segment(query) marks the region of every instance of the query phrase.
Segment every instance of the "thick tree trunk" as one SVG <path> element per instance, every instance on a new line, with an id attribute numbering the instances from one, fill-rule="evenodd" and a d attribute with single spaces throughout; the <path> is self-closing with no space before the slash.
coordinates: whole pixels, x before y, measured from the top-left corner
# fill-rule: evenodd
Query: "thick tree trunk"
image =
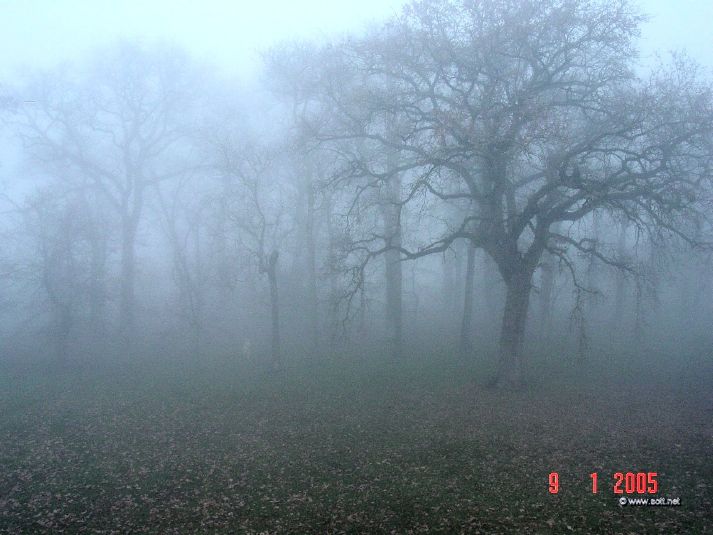
<path id="1" fill-rule="evenodd" d="M 460 354 L 463 359 L 471 355 L 473 350 L 473 344 L 471 336 L 471 332 L 473 327 L 473 310 L 474 288 L 475 257 L 476 247 L 471 241 L 468 244 L 464 294 L 464 304 L 461 329 L 460 342 Z"/>
<path id="2" fill-rule="evenodd" d="M 498 371 L 494 382 L 495 386 L 513 386 L 518 387 L 523 384 L 522 363 L 522 354 L 531 285 L 531 274 L 526 272 L 520 272 L 510 276 L 506 282 L 506 298 L 502 321 L 500 340 Z"/>

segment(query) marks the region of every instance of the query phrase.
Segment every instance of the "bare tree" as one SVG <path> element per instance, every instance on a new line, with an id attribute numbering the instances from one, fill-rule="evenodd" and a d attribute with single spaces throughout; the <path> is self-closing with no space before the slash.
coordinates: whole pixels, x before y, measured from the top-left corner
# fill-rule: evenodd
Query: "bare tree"
<path id="1" fill-rule="evenodd" d="M 94 292 L 96 284 L 95 245 L 97 238 L 93 229 L 98 226 L 94 215 L 80 196 L 51 188 L 45 188 L 31 195 L 22 211 L 24 222 L 23 233 L 32 245 L 36 255 L 25 270 L 27 275 L 34 279 L 47 299 L 42 307 L 50 314 L 49 337 L 55 348 L 56 357 L 61 363 L 67 360 L 70 337 L 75 333 L 85 311 L 89 311 L 92 334 L 96 334 L 97 312 Z"/>
<path id="2" fill-rule="evenodd" d="M 198 357 L 202 354 L 205 308 L 205 297 L 206 285 L 202 241 L 205 225 L 204 214 L 210 206 L 208 196 L 190 187 L 193 176 L 187 175 L 168 184 L 156 182 L 155 190 L 164 233 L 168 241 L 171 252 L 174 278 L 178 289 L 179 305 L 178 310 L 192 332 L 192 349 L 194 356 Z"/>
<path id="3" fill-rule="evenodd" d="M 315 231 L 315 192 L 316 186 L 313 157 L 309 153 L 308 141 L 302 135 L 300 127 L 301 118 L 310 105 L 313 80 L 311 75 L 314 65 L 311 53 L 312 47 L 308 44 L 296 42 L 289 45 L 278 46 L 265 53 L 266 79 L 269 87 L 285 107 L 285 113 L 289 118 L 286 125 L 287 135 L 290 140 L 290 154 L 293 166 L 297 169 L 298 199 L 296 208 L 297 224 L 299 231 L 299 239 L 295 240 L 295 251 L 294 258 L 296 265 L 294 270 L 303 274 L 298 285 L 304 292 L 303 298 L 306 304 L 311 350 L 316 351 L 318 347 L 318 309 Z M 261 271 L 270 276 L 270 272 L 276 270 L 277 255 L 274 268 L 270 268 L 269 262 L 261 266 Z M 277 286 L 274 282 L 275 303 L 277 299 Z M 271 281 L 271 293 L 273 285 Z"/>
<path id="4" fill-rule="evenodd" d="M 496 385 L 522 384 L 522 354 L 532 277 L 545 252 L 557 258 L 572 277 L 576 293 L 588 291 L 578 277 L 574 254 L 590 255 L 615 269 L 634 270 L 575 223 L 600 210 L 618 213 L 655 239 L 670 235 L 697 246 L 686 221 L 704 217 L 702 198 L 709 194 L 710 133 L 713 126 L 710 87 L 698 79 L 694 67 L 682 60 L 657 70 L 647 79 L 638 78 L 633 69 L 634 39 L 641 18 L 625 0 L 509 1 L 491 0 L 449 2 L 428 0 L 412 4 L 399 19 L 363 41 L 346 43 L 341 61 L 365 81 L 362 88 L 325 86 L 324 97 L 335 109 L 333 120 L 312 125 L 314 135 L 326 143 L 356 138 L 401 154 L 399 166 L 385 175 L 362 159 L 351 163 L 365 175 L 386 180 L 395 170 L 408 178 L 400 204 L 454 202 L 472 203 L 475 208 L 458 223 L 444 222 L 436 236 L 431 231 L 411 246 L 396 246 L 381 234 L 368 233 L 360 241 L 363 266 L 374 257 L 396 248 L 406 260 L 446 251 L 456 239 L 466 239 L 484 250 L 495 262 L 506 287 Z M 396 140 L 385 131 L 383 117 L 398 114 L 401 134 Z M 345 184 L 353 180 L 355 172 L 341 177 Z"/>
<path id="5" fill-rule="evenodd" d="M 277 156 L 275 151 L 245 143 L 237 145 L 226 142 L 220 148 L 219 167 L 230 182 L 229 205 L 229 216 L 236 227 L 236 237 L 241 247 L 255 259 L 259 273 L 267 278 L 269 289 L 271 328 L 271 358 L 273 369 L 282 370 L 283 366 L 280 329 L 280 311 L 278 285 L 278 263 L 281 246 L 292 229 L 284 197 L 285 193 L 277 175 Z"/>
<path id="6" fill-rule="evenodd" d="M 130 341 L 135 324 L 136 238 L 144 211 L 145 199 L 150 185 L 182 174 L 189 163 L 187 159 L 185 122 L 190 116 L 191 102 L 196 86 L 196 79 L 186 59 L 177 51 L 170 49 L 147 50 L 135 46 L 121 45 L 97 55 L 87 74 L 71 73 L 42 77 L 27 88 L 26 93 L 32 97 L 33 103 L 21 107 L 17 119 L 17 125 L 28 153 L 49 168 L 69 170 L 80 186 L 91 187 L 100 193 L 119 218 L 121 262 L 119 332 Z"/>

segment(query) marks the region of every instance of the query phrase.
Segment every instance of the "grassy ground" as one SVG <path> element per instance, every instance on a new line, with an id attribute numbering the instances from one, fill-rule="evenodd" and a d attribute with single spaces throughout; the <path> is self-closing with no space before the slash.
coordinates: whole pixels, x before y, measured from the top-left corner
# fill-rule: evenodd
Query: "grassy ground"
<path id="1" fill-rule="evenodd" d="M 505 533 L 710 533 L 713 492 L 713 391 L 709 366 L 701 365 L 680 372 L 652 374 L 634 381 L 585 369 L 547 373 L 545 364 L 531 375 L 530 387 L 517 393 L 487 390 L 481 368 L 437 360 L 412 360 L 400 366 L 365 361 L 317 362 L 289 367 L 286 382 L 227 363 L 204 364 L 200 369 L 128 365 L 105 370 L 45 371 L 3 368 L 0 383 L 0 532 L 191 533 L 419 533 L 424 532 Z M 659 496 L 681 499 L 681 507 L 620 507 L 612 488 L 614 471 L 658 471 Z M 557 495 L 548 494 L 548 473 L 558 471 L 561 489 Z M 592 494 L 589 473 L 599 473 L 599 494 Z"/>

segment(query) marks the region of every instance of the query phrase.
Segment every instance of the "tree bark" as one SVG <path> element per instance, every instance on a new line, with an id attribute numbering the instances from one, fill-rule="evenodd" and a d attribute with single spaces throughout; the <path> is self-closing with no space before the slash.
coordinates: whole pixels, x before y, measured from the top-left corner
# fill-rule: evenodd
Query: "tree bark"
<path id="1" fill-rule="evenodd" d="M 476 248 L 472 242 L 468 242 L 467 261 L 465 278 L 464 299 L 464 304 L 461 329 L 460 344 L 460 354 L 462 358 L 466 358 L 472 354 L 473 348 L 473 342 L 471 337 L 471 333 L 473 326 L 473 311 L 474 289 L 475 256 Z"/>
<path id="2" fill-rule="evenodd" d="M 499 387 L 508 386 L 520 387 L 523 383 L 522 362 L 522 353 L 531 286 L 531 273 L 520 271 L 509 276 L 506 280 L 506 298 L 502 321 L 499 349 L 499 365 L 494 385 Z"/>

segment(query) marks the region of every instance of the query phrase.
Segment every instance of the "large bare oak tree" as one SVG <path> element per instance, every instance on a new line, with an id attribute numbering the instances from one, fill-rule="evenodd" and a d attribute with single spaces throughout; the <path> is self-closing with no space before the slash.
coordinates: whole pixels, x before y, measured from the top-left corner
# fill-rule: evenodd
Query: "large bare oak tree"
<path id="1" fill-rule="evenodd" d="M 399 165 L 385 170 L 363 154 L 345 154 L 345 172 L 334 180 L 344 185 L 366 184 L 356 190 L 359 196 L 368 188 L 382 188 L 398 172 L 402 178 L 399 206 L 432 215 L 441 203 L 463 203 L 461 221 L 445 220 L 434 235 L 432 218 L 411 248 L 371 229 L 353 243 L 361 255 L 361 268 L 374 256 L 398 249 L 402 259 L 414 259 L 448 250 L 456 240 L 466 239 L 492 257 L 507 288 L 500 338 L 500 363 L 495 385 L 521 384 L 523 343 L 533 276 L 545 254 L 560 261 L 570 272 L 578 290 L 585 290 L 577 275 L 575 255 L 588 255 L 619 269 L 631 268 L 589 232 L 591 215 L 599 210 L 619 215 L 654 238 L 670 235 L 697 246 L 691 230 L 705 218 L 704 199 L 709 197 L 712 113 L 711 87 L 698 79 L 693 65 L 679 59 L 644 76 L 637 75 L 634 42 L 641 17 L 626 0 L 426 0 L 412 3 L 400 18 L 364 39 L 345 42 L 339 54 L 327 53 L 340 80 L 324 79 L 323 98 L 335 109 L 331 119 L 309 125 L 314 136 L 326 144 L 355 140 L 376 150 L 399 152 Z M 398 136 L 388 129 L 388 117 L 398 117 Z"/>

